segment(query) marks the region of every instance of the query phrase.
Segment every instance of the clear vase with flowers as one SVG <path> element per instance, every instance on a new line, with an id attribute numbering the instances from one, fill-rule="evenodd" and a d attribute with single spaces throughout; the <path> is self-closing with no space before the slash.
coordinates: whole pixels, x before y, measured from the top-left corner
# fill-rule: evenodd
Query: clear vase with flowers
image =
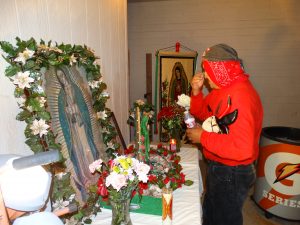
<path id="1" fill-rule="evenodd" d="M 131 157 L 121 155 L 123 156 L 118 156 L 114 159 L 110 160 L 106 163 L 99 159 L 94 162 L 89 166 L 91 173 L 99 173 L 100 175 L 97 186 L 98 186 L 98 194 L 105 198 L 109 197 L 108 198 L 112 209 L 112 225 L 131 225 L 132 223 L 130 218 L 129 209 L 130 202 L 133 192 L 138 189 L 140 183 L 148 183 L 148 174 L 150 170 L 150 166 Z"/>

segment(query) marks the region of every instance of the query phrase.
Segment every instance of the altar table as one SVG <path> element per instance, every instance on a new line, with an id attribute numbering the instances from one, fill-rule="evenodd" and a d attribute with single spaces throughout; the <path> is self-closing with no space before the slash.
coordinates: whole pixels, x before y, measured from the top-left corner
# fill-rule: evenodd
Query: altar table
<path id="1" fill-rule="evenodd" d="M 190 224 L 197 225 L 202 225 L 202 210 L 200 200 L 203 191 L 203 187 L 201 174 L 199 164 L 199 150 L 191 145 L 183 145 L 179 154 L 181 157 L 181 164 L 183 168 L 183 171 L 186 175 L 186 179 L 192 180 L 194 183 L 190 186 L 184 186 L 181 188 L 174 191 L 173 196 L 173 221 L 172 225 L 186 225 Z M 131 212 L 130 211 L 130 215 L 133 225 L 161 225 L 162 221 L 161 216 L 150 215 Z M 97 216 L 93 220 L 92 225 L 111 225 L 111 210 L 107 209 L 102 209 L 102 212 L 99 212 Z"/>

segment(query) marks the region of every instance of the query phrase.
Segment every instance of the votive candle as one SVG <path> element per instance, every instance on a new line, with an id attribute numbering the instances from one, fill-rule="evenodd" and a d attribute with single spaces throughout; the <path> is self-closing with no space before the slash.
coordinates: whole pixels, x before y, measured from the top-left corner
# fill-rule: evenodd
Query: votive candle
<path id="1" fill-rule="evenodd" d="M 176 139 L 170 139 L 170 150 L 175 152 L 176 150 Z"/>

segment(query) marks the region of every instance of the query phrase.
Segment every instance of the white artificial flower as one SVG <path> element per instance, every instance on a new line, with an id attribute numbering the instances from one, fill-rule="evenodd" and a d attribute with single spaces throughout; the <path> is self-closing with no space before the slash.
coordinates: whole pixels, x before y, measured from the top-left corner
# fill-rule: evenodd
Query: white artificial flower
<path id="1" fill-rule="evenodd" d="M 137 101 L 136 99 L 136 104 L 138 104 L 140 106 L 144 105 L 145 103 L 143 100 L 139 99 Z"/>
<path id="2" fill-rule="evenodd" d="M 22 62 L 23 66 L 25 64 L 27 59 L 31 58 L 34 54 L 34 51 L 30 50 L 26 48 L 22 53 L 18 53 L 18 57 L 14 59 L 16 60 L 13 61 L 18 62 Z"/>
<path id="3" fill-rule="evenodd" d="M 38 97 L 38 100 L 40 104 L 40 107 L 44 107 L 44 106 L 46 102 L 46 101 L 45 97 Z"/>
<path id="4" fill-rule="evenodd" d="M 114 143 L 112 142 L 108 142 L 107 144 L 107 148 L 109 148 L 114 149 Z"/>
<path id="5" fill-rule="evenodd" d="M 40 137 L 42 137 L 42 136 L 47 134 L 48 132 L 48 130 L 47 130 L 50 126 L 46 124 L 46 121 L 42 119 L 38 120 L 35 119 L 33 122 L 34 123 L 30 126 L 30 130 L 31 129 L 33 134 L 35 135 L 39 134 Z"/>
<path id="6" fill-rule="evenodd" d="M 30 83 L 34 82 L 34 79 L 30 77 L 29 78 L 30 72 L 28 71 L 24 71 L 26 72 L 19 72 L 11 79 L 13 79 L 13 83 L 16 84 L 19 88 L 24 89 L 25 87 L 27 88 L 31 88 Z"/>
<path id="7" fill-rule="evenodd" d="M 62 209 L 69 205 L 69 201 L 63 201 L 63 199 L 58 199 L 58 201 L 57 199 L 53 205 L 52 205 L 54 209 L 54 211 L 60 209 Z"/>
<path id="8" fill-rule="evenodd" d="M 33 112 L 33 110 L 32 106 L 27 106 L 26 108 L 29 112 Z"/>
<path id="9" fill-rule="evenodd" d="M 154 115 L 154 111 L 152 109 L 149 113 L 149 118 L 152 118 Z"/>
<path id="10" fill-rule="evenodd" d="M 92 89 L 99 88 L 99 84 L 103 83 L 102 82 L 102 79 L 98 80 L 99 81 L 94 80 L 90 82 L 88 82 L 88 84 Z"/>
<path id="11" fill-rule="evenodd" d="M 70 65 L 72 65 L 77 62 L 77 58 L 73 55 L 75 54 L 73 54 L 71 55 L 69 61 L 70 59 Z"/>
<path id="12" fill-rule="evenodd" d="M 61 180 L 63 177 L 63 176 L 67 174 L 67 173 L 60 172 L 60 173 L 55 174 L 55 176 L 59 179 L 57 180 Z"/>
<path id="13" fill-rule="evenodd" d="M 109 93 L 105 91 L 103 91 L 100 95 L 103 97 L 109 97 Z"/>
<path id="14" fill-rule="evenodd" d="M 178 95 L 178 99 L 177 103 L 178 105 L 183 107 L 187 109 L 191 108 L 190 107 L 190 97 L 188 95 L 182 94 L 179 96 Z"/>
<path id="15" fill-rule="evenodd" d="M 75 194 L 73 194 L 69 196 L 69 202 L 72 202 L 75 197 Z"/>
<path id="16" fill-rule="evenodd" d="M 97 112 L 97 118 L 100 119 L 105 120 L 107 117 L 106 111 L 104 110 L 105 111 Z"/>
<path id="17" fill-rule="evenodd" d="M 33 87 L 33 91 L 39 94 L 43 94 L 44 92 L 44 90 L 42 86 L 38 85 Z"/>
<path id="18" fill-rule="evenodd" d="M 102 133 L 109 133 L 109 129 L 108 131 L 105 127 L 103 128 L 102 129 Z"/>
<path id="19" fill-rule="evenodd" d="M 20 107 L 21 107 L 25 106 L 26 98 L 27 97 L 19 97 L 21 98 L 17 98 L 17 102 L 19 106 Z"/>

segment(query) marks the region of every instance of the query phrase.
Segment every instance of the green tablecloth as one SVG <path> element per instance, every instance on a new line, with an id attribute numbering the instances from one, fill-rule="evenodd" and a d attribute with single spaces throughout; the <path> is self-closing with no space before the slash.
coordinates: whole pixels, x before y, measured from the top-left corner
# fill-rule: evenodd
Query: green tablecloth
<path id="1" fill-rule="evenodd" d="M 131 209 L 130 212 L 146 214 L 162 216 L 162 199 L 149 196 L 142 196 L 141 200 L 140 202 L 139 196 L 135 195 L 131 202 L 131 204 L 135 205 L 138 204 L 140 208 L 136 209 Z M 111 209 L 110 205 L 107 202 L 101 201 L 103 208 L 110 209 Z"/>

